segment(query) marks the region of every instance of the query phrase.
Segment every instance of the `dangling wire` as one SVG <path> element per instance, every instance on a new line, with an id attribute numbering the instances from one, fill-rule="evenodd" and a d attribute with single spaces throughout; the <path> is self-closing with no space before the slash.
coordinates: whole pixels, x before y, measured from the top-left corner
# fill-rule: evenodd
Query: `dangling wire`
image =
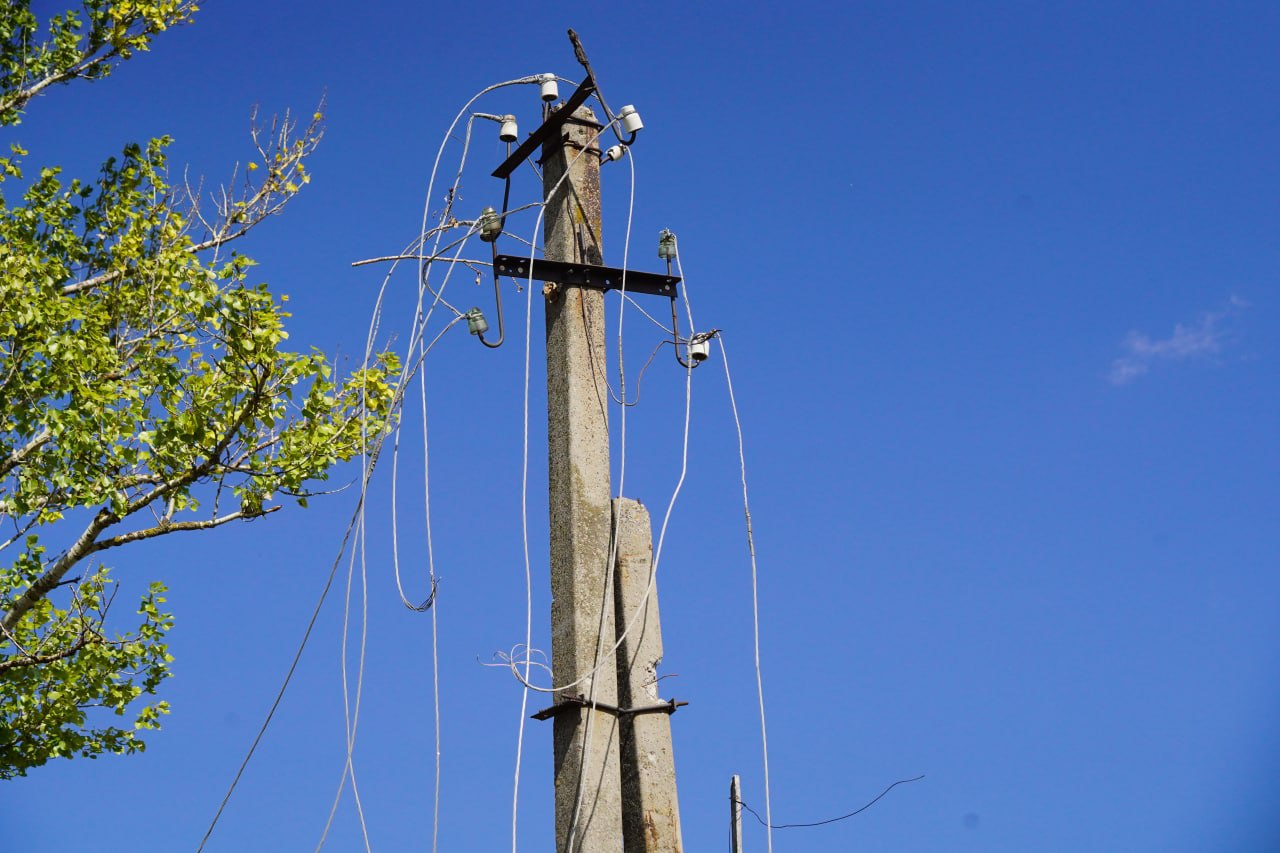
<path id="1" fill-rule="evenodd" d="M 759 602 L 757 557 L 749 502 L 743 433 L 733 388 L 723 333 L 720 333 L 720 355 L 724 364 L 727 387 L 737 434 L 746 532 L 751 569 L 754 662 L 759 710 L 765 799 L 767 850 L 772 852 L 772 836 L 771 795 L 768 754 L 767 730 L 760 650 Z"/>
<path id="2" fill-rule="evenodd" d="M 440 241 L 446 227 L 431 230 L 436 238 L 429 256 L 424 252 L 428 237 L 427 224 L 435 182 L 443 152 L 458 122 L 476 100 L 484 94 L 506 86 L 539 81 L 536 75 L 492 85 L 478 92 L 457 115 L 445 135 L 438 150 L 429 181 L 420 234 L 417 244 L 419 253 L 418 304 L 409 352 L 421 344 L 421 328 L 429 319 L 436 306 L 443 302 L 443 290 L 467 239 L 477 226 L 471 225 L 466 236 L 457 242 L 458 250 L 443 283 L 438 290 L 430 288 L 428 279 L 431 260 L 440 254 Z M 350 710 L 346 664 L 347 614 L 344 610 L 342 666 L 343 674 L 344 716 L 347 727 L 347 758 L 343 774 L 320 842 L 322 846 L 332 823 L 347 777 L 351 778 L 353 792 L 367 849 L 369 845 L 362 808 L 356 786 L 353 757 L 355 736 L 362 693 L 365 651 L 367 640 L 367 573 L 364 555 L 364 522 L 362 501 L 360 521 L 362 613 L 361 633 L 354 704 L 354 712 Z M 442 227 L 449 222 L 449 213 L 457 196 L 469 148 L 471 125 L 469 120 L 458 171 L 441 216 Z M 364 362 L 366 369 L 372 356 L 376 330 L 380 321 L 382 298 L 386 286 L 384 282 L 370 327 Z M 433 838 L 438 835 L 439 760 L 440 744 L 436 741 L 436 800 Z M 413 373 L 408 365 L 414 361 L 410 357 L 402 374 L 400 388 L 412 382 Z M 424 290 L 431 292 L 434 298 L 431 307 L 423 317 Z M 349 568 L 348 585 L 348 604 L 353 569 Z M 434 593 L 435 588 L 434 567 L 430 568 Z M 456 320 L 460 312 L 451 306 L 446 306 L 452 309 Z M 362 410 L 362 424 L 367 418 L 367 411 Z M 362 462 L 367 458 L 362 447 Z M 438 734 L 439 717 L 437 712 L 436 721 Z"/>
<path id="3" fill-rule="evenodd" d="M 381 454 L 386 437 L 380 436 L 366 447 L 367 455 L 361 469 L 361 488 L 358 494 L 357 504 L 346 527 L 330 570 L 286 673 L 261 725 L 237 770 L 208 828 L 198 844 L 197 853 L 203 850 L 217 825 L 265 734 L 290 684 L 331 588 L 339 566 L 358 523 L 367 495 L 367 487 Z M 401 385 L 394 394 L 389 408 L 393 411 L 398 410 L 402 402 L 405 386 Z M 376 328 L 386 282 L 377 299 L 372 324 Z M 424 351 L 413 368 L 415 372 L 425 356 Z M 436 341 L 426 348 L 428 352 Z M 366 364 L 371 356 L 371 352 L 366 359 Z"/>

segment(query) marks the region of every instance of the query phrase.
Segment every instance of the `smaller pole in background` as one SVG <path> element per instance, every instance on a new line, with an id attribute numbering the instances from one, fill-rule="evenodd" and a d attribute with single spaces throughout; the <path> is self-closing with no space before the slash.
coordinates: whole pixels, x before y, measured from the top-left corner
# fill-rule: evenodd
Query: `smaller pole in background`
<path id="1" fill-rule="evenodd" d="M 730 831 L 731 835 L 731 853 L 742 853 L 743 849 L 742 842 L 742 826 L 741 817 L 742 811 L 741 802 L 740 779 L 739 775 L 732 775 L 730 787 L 731 817 Z"/>

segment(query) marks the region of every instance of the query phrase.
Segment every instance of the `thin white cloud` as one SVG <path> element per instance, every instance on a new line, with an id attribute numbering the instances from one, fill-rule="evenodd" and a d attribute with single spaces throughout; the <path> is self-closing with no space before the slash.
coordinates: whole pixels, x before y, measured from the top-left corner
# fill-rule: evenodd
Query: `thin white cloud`
<path id="1" fill-rule="evenodd" d="M 1204 358 L 1220 352 L 1229 338 L 1228 320 L 1249 304 L 1234 295 L 1223 309 L 1202 314 L 1193 324 L 1176 324 L 1173 334 L 1165 338 L 1153 339 L 1144 333 L 1132 331 L 1122 343 L 1123 353 L 1113 361 L 1108 377 L 1112 385 L 1125 385 L 1148 373 L 1155 364 L 1165 362 L 1178 362 Z"/>

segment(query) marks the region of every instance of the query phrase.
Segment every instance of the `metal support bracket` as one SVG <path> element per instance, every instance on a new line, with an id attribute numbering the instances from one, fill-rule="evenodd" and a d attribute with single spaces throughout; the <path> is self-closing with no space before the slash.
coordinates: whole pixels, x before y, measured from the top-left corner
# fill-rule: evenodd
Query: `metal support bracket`
<path id="1" fill-rule="evenodd" d="M 525 140 L 492 172 L 493 176 L 502 179 L 509 177 L 537 148 L 550 138 L 571 118 L 573 114 L 595 91 L 594 80 L 590 77 L 582 82 L 561 108 L 551 113 L 540 127 Z"/>
<path id="2" fill-rule="evenodd" d="M 593 708 L 619 717 L 653 713 L 673 714 L 680 707 L 688 705 L 688 702 L 673 699 L 658 704 L 625 709 L 598 701 L 593 702 L 580 695 L 564 696 L 557 704 L 531 715 L 531 719 L 542 720 L 550 719 L 570 708 Z"/>
<path id="3" fill-rule="evenodd" d="M 504 255 L 497 255 L 493 261 L 496 274 L 527 281 L 531 278 L 538 281 L 555 282 L 562 285 L 584 287 L 605 291 L 622 288 L 624 274 L 627 293 L 641 293 L 675 298 L 678 294 L 678 285 L 681 280 L 679 276 L 642 272 L 582 263 L 553 261 L 542 259 Z"/>

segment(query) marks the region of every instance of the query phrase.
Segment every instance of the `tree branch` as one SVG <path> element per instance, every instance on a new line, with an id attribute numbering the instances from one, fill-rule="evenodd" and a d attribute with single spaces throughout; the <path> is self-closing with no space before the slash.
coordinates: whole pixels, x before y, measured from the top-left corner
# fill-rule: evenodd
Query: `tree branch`
<path id="1" fill-rule="evenodd" d="M 82 75 L 87 71 L 119 54 L 115 48 L 95 57 L 93 53 L 100 49 L 96 48 L 83 54 L 77 62 L 66 68 L 52 73 L 30 85 L 19 89 L 4 99 L 0 99 L 0 112 L 22 109 L 26 104 L 42 91 L 52 85 L 69 81 Z"/>
<path id="2" fill-rule="evenodd" d="M 55 588 L 69 569 L 85 556 L 92 552 L 95 541 L 99 534 L 118 519 L 105 509 L 101 509 L 69 549 L 39 578 L 17 599 L 0 622 L 0 626 L 7 632 L 12 630 L 20 619 L 47 594 Z"/>
<path id="3" fill-rule="evenodd" d="M 70 657 L 74 655 L 87 646 L 102 641 L 98 635 L 87 631 L 82 631 L 79 637 L 71 646 L 52 654 L 46 655 L 25 653 L 13 656 L 0 662 L 0 673 L 13 669 L 50 663 Z"/>
<path id="4" fill-rule="evenodd" d="M 145 507 L 155 500 L 194 482 L 211 471 L 244 424 L 251 416 L 264 390 L 260 381 L 247 399 L 245 406 L 204 460 L 176 479 L 169 481 L 129 504 L 120 517 L 104 509 L 100 510 L 71 547 L 18 598 L 0 622 L 0 626 L 9 631 L 42 598 L 55 588 L 69 569 L 87 555 L 101 549 L 95 546 L 97 538 L 106 528 Z"/>
<path id="5" fill-rule="evenodd" d="M 0 461 L 0 478 L 5 476 L 23 461 L 26 456 L 50 440 L 51 434 L 48 429 L 44 429 L 23 446 L 12 451 L 7 457 Z"/>
<path id="6" fill-rule="evenodd" d="M 211 529 L 236 520 L 258 518 L 279 510 L 281 506 L 276 505 L 253 512 L 240 511 L 219 517 L 202 521 L 178 522 L 162 522 L 155 526 L 109 538 L 95 543 L 91 549 L 91 553 L 141 540 L 152 538 L 174 532 Z"/>

